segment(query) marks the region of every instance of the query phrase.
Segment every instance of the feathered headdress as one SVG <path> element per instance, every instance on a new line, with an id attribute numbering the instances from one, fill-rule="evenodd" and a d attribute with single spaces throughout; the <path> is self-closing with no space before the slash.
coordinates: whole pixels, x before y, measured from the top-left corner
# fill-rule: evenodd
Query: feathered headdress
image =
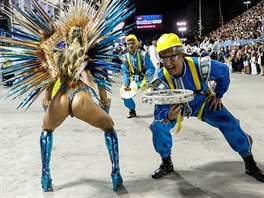
<path id="1" fill-rule="evenodd" d="M 31 0 L 28 4 L 21 2 L 22 8 L 12 5 L 6 7 L 5 14 L 13 19 L 23 27 L 23 31 L 13 27 L 8 30 L 0 29 L 0 32 L 5 33 L 6 37 L 0 37 L 0 58 L 7 60 L 2 62 L 5 65 L 8 60 L 13 64 L 2 68 L 2 75 L 15 74 L 15 76 L 4 82 L 12 81 L 14 82 L 7 97 L 13 96 L 13 100 L 25 94 L 29 94 L 20 104 L 17 108 L 26 106 L 26 110 L 48 86 L 56 81 L 60 75 L 60 70 L 54 59 L 54 53 L 57 49 L 57 44 L 62 41 L 66 41 L 67 35 L 70 29 L 76 25 L 83 29 L 83 33 L 84 51 L 86 59 L 78 69 L 75 77 L 91 87 L 97 84 L 109 91 L 112 82 L 107 71 L 111 70 L 115 71 L 119 65 L 108 60 L 117 57 L 110 52 L 115 42 L 118 38 L 123 36 L 130 30 L 131 26 L 127 26 L 114 32 L 113 29 L 130 16 L 135 10 L 133 6 L 129 6 L 129 0 L 104 0 L 97 9 L 93 0 L 88 1 L 82 0 L 73 0 L 62 9 L 55 20 L 49 17 L 41 7 L 35 0 Z"/>

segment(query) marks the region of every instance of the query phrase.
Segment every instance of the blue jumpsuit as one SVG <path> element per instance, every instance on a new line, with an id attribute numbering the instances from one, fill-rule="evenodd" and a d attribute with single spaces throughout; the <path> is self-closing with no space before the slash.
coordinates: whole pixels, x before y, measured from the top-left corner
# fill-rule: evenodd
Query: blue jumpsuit
<path id="1" fill-rule="evenodd" d="M 210 103 L 205 103 L 201 118 L 202 120 L 210 125 L 219 129 L 233 150 L 237 152 L 243 157 L 251 155 L 251 137 L 244 132 L 241 128 L 238 121 L 225 107 L 220 110 L 216 110 L 215 112 L 209 110 Z M 154 120 L 150 127 L 153 134 L 153 142 L 155 149 L 163 159 L 171 155 L 172 139 L 170 131 L 176 124 L 176 120 L 168 123 L 161 121 L 164 120 L 168 120 L 169 105 L 155 105 L 154 116 Z M 185 105 L 189 113 L 187 116 L 197 117 L 199 110 L 207 98 L 206 91 L 208 88 L 207 84 L 202 80 L 198 66 L 198 59 L 194 57 L 190 57 L 194 62 L 198 75 L 201 84 L 201 88 L 204 93 L 198 92 L 200 91 L 196 89 L 189 63 L 186 58 L 184 62 L 185 65 L 183 77 L 171 77 L 175 87 L 192 90 L 196 93 L 193 100 Z M 230 82 L 229 75 L 229 70 L 227 66 L 217 61 L 211 60 L 211 65 L 210 80 L 214 80 L 216 82 L 215 95 L 218 98 L 222 98 L 224 94 L 227 90 Z M 159 71 L 158 76 L 167 86 L 169 88 L 169 84 L 164 75 L 163 68 Z"/>
<path id="2" fill-rule="evenodd" d="M 152 79 L 153 73 L 154 75 L 155 70 L 154 66 L 150 59 L 149 55 L 145 52 L 139 51 L 140 53 L 140 61 L 137 56 L 138 50 L 136 50 L 136 52 L 132 55 L 128 52 L 122 56 L 121 61 L 122 59 L 122 66 L 121 64 L 124 85 L 127 86 L 130 84 L 131 78 L 137 83 L 139 89 L 144 78 L 144 74 L 146 77 L 146 82 L 149 83 Z M 135 110 L 136 106 L 134 101 L 133 98 L 129 98 L 131 99 L 123 99 L 124 101 L 125 106 L 130 110 Z M 134 70 L 133 74 L 131 70 L 127 59 L 127 54 L 128 54 L 130 58 L 131 64 Z M 138 61 L 142 64 L 141 65 L 142 70 L 140 72 Z"/>

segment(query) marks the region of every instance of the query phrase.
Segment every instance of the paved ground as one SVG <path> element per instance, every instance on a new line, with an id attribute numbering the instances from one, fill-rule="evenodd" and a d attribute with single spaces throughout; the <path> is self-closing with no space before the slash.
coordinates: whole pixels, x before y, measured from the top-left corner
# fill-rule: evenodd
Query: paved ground
<path id="1" fill-rule="evenodd" d="M 119 90 L 122 80 L 118 79 L 113 88 L 111 114 L 118 132 L 120 145 L 120 157 L 121 169 L 124 180 L 124 187 L 117 192 L 113 192 L 110 175 L 110 162 L 104 142 L 103 132 L 73 118 L 68 118 L 54 133 L 54 147 L 51 162 L 51 170 L 54 186 L 54 192 L 43 193 L 40 184 L 40 166 L 41 168 L 39 145 L 39 137 L 43 113 L 41 107 L 41 100 L 36 101 L 26 113 L 20 110 L 14 110 L 19 101 L 13 102 L 9 99 L 0 98 L 0 138 L 0 197 L 106 197 L 175 197 L 179 198 L 200 197 L 226 197 L 239 198 L 243 197 L 258 198 L 264 197 L 264 185 L 247 176 L 243 171 L 244 165 L 240 157 L 232 151 L 219 131 L 193 118 L 184 120 L 182 131 L 173 137 L 174 144 L 172 157 L 176 171 L 168 176 L 158 180 L 153 180 L 150 175 L 160 164 L 161 160 L 152 145 L 152 137 L 148 127 L 152 120 L 153 106 L 141 103 L 140 99 L 141 93 L 136 96 L 138 118 L 132 119 L 125 118 L 128 112 L 123 105 L 122 101 L 119 97 Z M 264 77 L 259 76 L 253 77 L 248 75 L 232 74 L 229 92 L 224 96 L 224 103 L 235 116 L 239 119 L 244 130 L 251 134 L 254 140 L 253 151 L 256 160 L 263 171 L 264 158 Z M 7 90 L 0 85 L 0 96 Z"/>

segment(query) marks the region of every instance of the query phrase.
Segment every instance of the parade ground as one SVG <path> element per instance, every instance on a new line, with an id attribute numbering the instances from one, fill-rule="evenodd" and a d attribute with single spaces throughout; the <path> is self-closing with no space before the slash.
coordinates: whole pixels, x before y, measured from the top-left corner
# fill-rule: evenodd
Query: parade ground
<path id="1" fill-rule="evenodd" d="M 83 197 L 163 197 L 186 198 L 264 198 L 264 185 L 244 173 L 244 164 L 241 157 L 230 148 L 220 131 L 200 121 L 196 118 L 184 119 L 182 130 L 177 134 L 173 136 L 173 147 L 172 158 L 174 165 L 174 172 L 160 179 L 155 180 L 151 178 L 151 173 L 158 168 L 161 162 L 160 156 L 156 153 L 152 144 L 152 134 L 148 127 L 153 119 L 153 105 L 141 103 L 142 92 L 138 92 L 135 98 L 138 117 L 127 120 L 128 111 L 119 95 L 119 90 L 122 84 L 121 75 L 115 79 L 110 97 L 112 101 L 110 114 L 114 122 L 119 139 L 120 161 L 121 172 L 125 184 L 116 192 L 112 191 L 111 170 L 111 165 L 104 140 L 104 135 L 102 131 L 74 118 L 68 117 L 61 126 L 54 131 L 54 145 L 51 158 L 51 173 L 53 185 L 53 192 L 44 193 L 40 185 L 41 171 L 41 165 L 39 139 L 44 112 L 41 105 L 42 94 L 25 113 L 22 109 L 15 110 L 20 100 L 13 101 L 3 97 L 8 88 L 0 86 L 0 198 L 29 197 L 70 197 L 74 198 Z M 264 170 L 264 76 L 254 76 L 232 73 L 229 91 L 224 95 L 223 103 L 235 117 L 239 119 L 243 130 L 252 136 L 254 142 L 252 149 L 253 154 L 261 169 Z"/>

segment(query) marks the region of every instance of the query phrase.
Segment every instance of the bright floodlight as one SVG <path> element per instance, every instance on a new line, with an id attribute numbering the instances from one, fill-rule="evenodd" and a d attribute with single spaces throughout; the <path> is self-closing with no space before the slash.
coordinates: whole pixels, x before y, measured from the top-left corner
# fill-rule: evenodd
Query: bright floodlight
<path id="1" fill-rule="evenodd" d="M 177 26 L 186 26 L 187 23 L 184 21 L 180 22 L 177 22 Z"/>
<path id="2" fill-rule="evenodd" d="M 178 30 L 181 32 L 183 32 L 187 30 L 187 28 L 185 27 L 180 27 Z"/>
<path id="3" fill-rule="evenodd" d="M 248 11 L 248 5 L 252 2 L 250 1 L 244 1 L 244 4 L 246 4 L 247 8 Z"/>

